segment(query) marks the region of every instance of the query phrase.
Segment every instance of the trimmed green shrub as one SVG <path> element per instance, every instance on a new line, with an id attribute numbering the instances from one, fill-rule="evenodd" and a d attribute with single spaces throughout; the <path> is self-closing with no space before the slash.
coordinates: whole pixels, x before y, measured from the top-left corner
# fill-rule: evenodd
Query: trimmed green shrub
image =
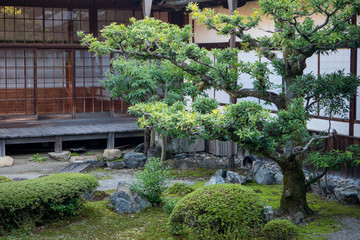
<path id="1" fill-rule="evenodd" d="M 175 206 L 179 200 L 178 199 L 168 198 L 164 200 L 164 204 L 163 209 L 166 213 L 167 215 L 171 215 L 172 212 Z"/>
<path id="2" fill-rule="evenodd" d="M 12 179 L 4 176 L 0 176 L 0 183 L 10 182 L 14 181 Z"/>
<path id="3" fill-rule="evenodd" d="M 245 239 L 250 237 L 252 228 L 259 226 L 263 221 L 263 206 L 258 195 L 252 190 L 244 186 L 235 184 L 214 184 L 198 189 L 186 196 L 177 203 L 170 216 L 169 221 L 169 225 L 170 231 L 174 234 L 178 234 L 189 233 L 189 239 Z"/>
<path id="4" fill-rule="evenodd" d="M 263 235 L 264 233 L 266 239 L 271 240 L 290 240 L 297 236 L 298 235 L 298 231 L 296 226 L 289 220 L 285 219 L 274 219 L 265 224 L 265 225 L 263 229 Z"/>
<path id="5" fill-rule="evenodd" d="M 169 187 L 166 191 L 169 194 L 175 194 L 184 195 L 190 193 L 194 191 L 194 188 L 191 186 L 185 183 L 174 183 L 173 185 Z"/>
<path id="6" fill-rule="evenodd" d="M 68 214 L 73 215 L 80 205 L 78 200 L 82 193 L 89 191 L 93 191 L 98 185 L 98 181 L 93 175 L 76 173 L 64 173 L 33 179 L 16 182 L 9 182 L 0 184 L 0 228 L 7 230 L 15 227 L 19 227 L 23 224 L 31 222 L 38 223 L 43 220 L 63 216 Z"/>
<path id="7" fill-rule="evenodd" d="M 165 189 L 165 186 L 169 179 L 170 173 L 169 169 L 164 167 L 161 162 L 159 158 L 150 158 L 146 164 L 143 171 L 139 173 L 135 173 L 136 179 L 133 183 L 133 189 L 143 197 L 147 198 L 151 203 L 158 204 L 162 202 L 161 197 L 162 193 Z"/>

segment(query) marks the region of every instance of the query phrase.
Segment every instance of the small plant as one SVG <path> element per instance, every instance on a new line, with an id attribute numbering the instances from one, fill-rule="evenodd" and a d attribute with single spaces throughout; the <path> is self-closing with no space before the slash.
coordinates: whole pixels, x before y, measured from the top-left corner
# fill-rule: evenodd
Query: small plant
<path id="1" fill-rule="evenodd" d="M 54 211 L 61 217 L 63 217 L 69 215 L 75 215 L 79 212 L 77 210 L 80 208 L 81 204 L 81 202 L 79 198 L 73 198 L 69 200 L 64 202 L 65 203 L 49 203 L 50 208 Z"/>
<path id="2" fill-rule="evenodd" d="M 194 191 L 194 188 L 191 186 L 187 184 L 183 183 L 174 183 L 173 185 L 168 188 L 166 192 L 169 194 L 175 194 L 184 195 L 190 193 Z"/>
<path id="3" fill-rule="evenodd" d="M 79 154 L 75 152 L 72 152 L 70 155 L 70 157 L 74 157 L 79 156 Z"/>
<path id="4" fill-rule="evenodd" d="M 95 154 L 91 152 L 87 152 L 86 155 L 89 156 L 95 155 Z"/>
<path id="5" fill-rule="evenodd" d="M 168 168 L 163 167 L 162 163 L 159 158 L 150 158 L 146 164 L 143 171 L 139 173 L 135 173 L 136 179 L 133 183 L 133 189 L 137 192 L 143 197 L 147 198 L 151 202 L 158 205 L 161 201 L 161 195 L 165 188 L 166 183 L 169 181 L 170 172 Z"/>
<path id="6" fill-rule="evenodd" d="M 298 236 L 297 228 L 290 220 L 284 219 L 274 219 L 265 224 L 265 225 L 263 229 L 263 233 L 266 239 L 271 240 L 289 240 L 293 239 L 297 234 Z"/>
<path id="7" fill-rule="evenodd" d="M 164 200 L 163 210 L 165 211 L 167 215 L 171 215 L 172 212 L 175 206 L 179 200 L 178 199 L 168 198 Z"/>
<path id="8" fill-rule="evenodd" d="M 47 161 L 47 158 L 46 157 L 42 157 L 41 154 L 37 153 L 33 155 L 30 159 L 30 161 L 37 162 L 43 161 Z"/>

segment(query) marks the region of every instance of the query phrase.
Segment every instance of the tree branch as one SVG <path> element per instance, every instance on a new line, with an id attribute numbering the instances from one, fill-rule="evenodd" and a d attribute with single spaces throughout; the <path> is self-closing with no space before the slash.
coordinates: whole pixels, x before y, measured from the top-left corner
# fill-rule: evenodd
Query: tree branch
<path id="1" fill-rule="evenodd" d="M 328 169 L 326 168 L 321 174 L 312 179 L 305 183 L 307 184 L 305 185 L 307 189 L 312 183 L 313 183 L 322 178 L 326 174 Z"/>
<path id="2" fill-rule="evenodd" d="M 230 95 L 235 98 L 255 97 L 262 100 L 273 103 L 277 106 L 278 110 L 285 109 L 284 100 L 279 94 L 273 92 L 267 91 L 261 91 L 253 89 L 247 88 L 243 88 L 238 90 L 227 89 L 223 90 Z"/>
<path id="3" fill-rule="evenodd" d="M 317 135 L 310 140 L 305 146 L 297 146 L 293 148 L 292 153 L 293 155 L 297 155 L 306 151 L 307 151 L 313 142 L 319 139 L 327 139 L 336 136 L 337 133 L 336 130 L 333 130 L 333 132 L 327 135 L 323 136 Z"/>

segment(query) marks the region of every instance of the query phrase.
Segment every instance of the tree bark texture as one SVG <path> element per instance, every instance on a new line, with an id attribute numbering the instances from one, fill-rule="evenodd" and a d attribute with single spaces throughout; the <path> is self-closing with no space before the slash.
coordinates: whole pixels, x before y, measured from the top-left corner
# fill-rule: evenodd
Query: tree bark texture
<path id="1" fill-rule="evenodd" d="M 300 212 L 306 216 L 312 214 L 312 211 L 309 207 L 306 200 L 306 190 L 305 177 L 303 171 L 303 165 L 301 159 L 293 157 L 284 161 L 279 164 L 283 174 L 283 182 L 284 182 L 282 195 L 279 210 L 281 214 L 287 214 L 292 216 Z"/>

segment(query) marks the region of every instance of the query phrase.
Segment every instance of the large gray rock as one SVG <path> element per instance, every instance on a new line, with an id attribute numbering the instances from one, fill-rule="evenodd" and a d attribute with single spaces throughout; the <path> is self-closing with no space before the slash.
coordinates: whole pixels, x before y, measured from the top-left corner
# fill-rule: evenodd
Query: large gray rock
<path id="1" fill-rule="evenodd" d="M 134 150 L 134 152 L 144 153 L 144 147 L 145 147 L 144 143 L 142 143 L 138 145 Z"/>
<path id="2" fill-rule="evenodd" d="M 114 161 L 112 160 L 120 159 L 122 156 L 122 154 L 120 150 L 118 149 L 105 149 L 103 155 L 103 157 L 107 160 Z"/>
<path id="3" fill-rule="evenodd" d="M 130 213 L 134 212 L 138 213 L 143 209 L 149 207 L 153 206 L 152 205 L 149 201 L 143 198 L 137 193 L 135 191 L 131 190 L 131 185 L 127 183 L 124 181 L 120 181 L 117 188 L 116 192 L 110 197 L 110 202 L 111 204 L 114 208 L 116 212 L 123 213 Z"/>
<path id="4" fill-rule="evenodd" d="M 274 175 L 271 171 L 270 169 L 266 168 L 260 168 L 256 173 L 254 179 L 255 177 L 255 181 L 259 184 L 266 185 L 271 185 L 275 183 L 275 179 Z"/>
<path id="5" fill-rule="evenodd" d="M 264 218 L 265 222 L 268 222 L 274 218 L 274 212 L 272 207 L 267 205 L 265 205 L 264 208 Z"/>
<path id="6" fill-rule="evenodd" d="M 162 150 L 160 146 L 154 146 L 150 147 L 147 151 L 147 158 L 153 158 L 151 157 L 160 158 L 161 156 L 161 154 Z"/>
<path id="7" fill-rule="evenodd" d="M 353 204 L 355 204 L 359 202 L 358 196 L 358 192 L 356 188 L 351 187 L 345 188 L 347 187 L 336 187 L 334 190 L 335 195 L 338 200 L 342 202 Z"/>
<path id="8" fill-rule="evenodd" d="M 9 156 L 3 156 L 5 157 L 0 157 L 0 168 L 4 167 L 8 167 L 12 166 L 14 161 L 13 158 L 12 158 Z"/>
<path id="9" fill-rule="evenodd" d="M 227 174 L 226 170 L 222 169 L 218 170 L 212 175 L 215 176 L 219 176 L 223 178 L 226 178 L 226 172 Z"/>
<path id="10" fill-rule="evenodd" d="M 127 167 L 130 168 L 137 168 L 142 167 L 144 166 L 147 159 L 147 157 L 142 153 L 141 153 L 130 152 L 125 154 L 123 160 Z"/>
<path id="11" fill-rule="evenodd" d="M 253 174 L 255 175 L 260 168 L 263 164 L 263 162 L 261 161 L 254 161 L 252 165 L 252 169 L 251 169 Z"/>
<path id="12" fill-rule="evenodd" d="M 124 161 L 108 161 L 107 164 L 108 167 L 112 169 L 121 169 L 126 167 L 126 165 Z"/>
<path id="13" fill-rule="evenodd" d="M 71 153 L 70 151 L 63 151 L 60 153 L 50 152 L 48 153 L 51 158 L 58 161 L 65 162 L 69 160 Z"/>
<path id="14" fill-rule="evenodd" d="M 218 184 L 223 184 L 225 183 L 225 179 L 224 178 L 220 176 L 215 176 L 215 175 L 211 177 L 209 181 L 210 182 L 205 183 L 205 186 L 209 185 Z"/>
<path id="15" fill-rule="evenodd" d="M 276 172 L 274 176 L 275 180 L 275 184 L 283 184 L 283 174 L 280 172 L 277 172 L 277 174 Z"/>
<path id="16" fill-rule="evenodd" d="M 246 177 L 244 176 L 240 176 L 239 174 L 232 171 L 227 171 L 226 173 L 226 177 L 225 182 L 228 183 L 240 184 L 242 185 L 246 183 L 247 181 Z"/>

